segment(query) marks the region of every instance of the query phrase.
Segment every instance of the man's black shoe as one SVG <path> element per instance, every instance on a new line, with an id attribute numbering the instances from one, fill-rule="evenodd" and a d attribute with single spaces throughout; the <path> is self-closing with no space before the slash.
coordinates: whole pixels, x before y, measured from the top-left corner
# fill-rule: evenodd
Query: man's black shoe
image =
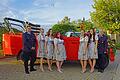
<path id="1" fill-rule="evenodd" d="M 26 71 L 26 74 L 30 74 L 29 71 Z"/>
<path id="2" fill-rule="evenodd" d="M 105 71 L 103 70 L 99 71 L 102 73 Z"/>
<path id="3" fill-rule="evenodd" d="M 102 70 L 98 69 L 98 73 L 99 72 Z"/>
<path id="4" fill-rule="evenodd" d="M 98 73 L 99 72 L 103 73 L 104 71 L 105 70 L 98 69 Z"/>
<path id="5" fill-rule="evenodd" d="M 36 69 L 30 69 L 30 71 L 36 71 Z"/>

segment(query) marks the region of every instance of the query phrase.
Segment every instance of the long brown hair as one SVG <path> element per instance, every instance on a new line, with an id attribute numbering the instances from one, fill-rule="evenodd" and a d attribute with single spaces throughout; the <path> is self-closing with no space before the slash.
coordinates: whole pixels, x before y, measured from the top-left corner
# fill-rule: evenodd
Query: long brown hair
<path id="1" fill-rule="evenodd" d="M 93 34 L 93 41 L 94 43 L 95 41 L 95 33 L 94 29 L 92 29 L 93 33 L 92 35 L 91 33 L 90 33 L 88 41 L 88 45 L 89 44 Z"/>
<path id="2" fill-rule="evenodd" d="M 63 41 L 63 37 L 61 33 L 59 32 L 57 32 L 56 34 L 55 32 L 54 38 L 59 38 L 58 35 L 60 33 L 60 39 L 62 39 Z"/>
<path id="3" fill-rule="evenodd" d="M 47 33 L 47 36 L 50 36 L 50 32 L 52 29 L 49 29 Z M 53 36 L 53 32 L 52 35 L 51 36 Z"/>

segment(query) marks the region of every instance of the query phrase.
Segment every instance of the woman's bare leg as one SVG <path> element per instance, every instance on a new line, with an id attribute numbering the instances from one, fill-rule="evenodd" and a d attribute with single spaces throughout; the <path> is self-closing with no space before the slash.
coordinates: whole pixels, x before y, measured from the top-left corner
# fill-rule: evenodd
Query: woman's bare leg
<path id="1" fill-rule="evenodd" d="M 48 70 L 52 71 L 51 66 L 50 60 L 48 58 L 47 60 L 48 66 Z"/>
<path id="2" fill-rule="evenodd" d="M 91 72 L 94 72 L 94 68 L 96 64 L 96 59 L 93 59 L 93 63 Z"/>
<path id="3" fill-rule="evenodd" d="M 84 64 L 83 60 L 80 60 L 80 62 L 82 69 L 82 74 L 84 69 Z"/>
<path id="4" fill-rule="evenodd" d="M 60 61 L 56 61 L 57 71 L 61 73 L 62 73 L 61 69 L 60 68 Z"/>
<path id="5" fill-rule="evenodd" d="M 87 60 L 89 61 L 90 69 L 91 67 L 90 73 L 92 70 L 92 68 L 93 64 L 91 59 Z"/>
<path id="6" fill-rule="evenodd" d="M 83 70 L 84 69 L 83 73 L 84 72 L 86 71 L 87 61 L 88 60 L 84 60 L 83 64 L 84 66 Z"/>
<path id="7" fill-rule="evenodd" d="M 43 58 L 40 58 L 40 68 L 42 72 L 44 72 L 43 65 Z"/>
<path id="8" fill-rule="evenodd" d="M 63 62 L 64 61 L 60 61 L 60 70 L 62 68 Z"/>

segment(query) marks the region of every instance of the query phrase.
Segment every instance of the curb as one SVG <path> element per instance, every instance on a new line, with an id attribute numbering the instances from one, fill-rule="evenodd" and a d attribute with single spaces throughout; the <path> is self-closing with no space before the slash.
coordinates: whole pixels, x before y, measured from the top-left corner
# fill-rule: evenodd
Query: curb
<path id="1" fill-rule="evenodd" d="M 0 56 L 0 59 L 11 58 L 15 56 L 13 56 Z"/>

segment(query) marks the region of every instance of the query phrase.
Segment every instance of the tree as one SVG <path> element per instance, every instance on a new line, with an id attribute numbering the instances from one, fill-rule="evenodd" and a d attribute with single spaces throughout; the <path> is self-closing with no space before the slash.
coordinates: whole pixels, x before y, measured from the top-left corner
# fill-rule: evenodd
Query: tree
<path id="1" fill-rule="evenodd" d="M 80 27 L 81 20 L 80 19 L 78 20 L 74 21 L 76 20 L 71 21 L 71 23 L 70 24 L 74 26 L 76 29 L 76 31 L 80 31 L 79 25 Z"/>
<path id="2" fill-rule="evenodd" d="M 62 20 L 57 23 L 58 24 L 53 25 L 52 29 L 53 31 L 53 33 L 60 32 L 64 35 L 66 32 L 71 31 L 77 31 L 77 27 L 75 27 L 75 25 L 70 22 L 70 18 L 67 16 L 65 16 Z"/>
<path id="3" fill-rule="evenodd" d="M 62 32 L 60 33 L 65 34 L 65 32 L 71 31 L 76 32 L 78 32 L 82 29 L 80 28 L 82 24 L 84 26 L 82 27 L 86 30 L 91 29 L 89 28 L 93 28 L 93 23 L 88 20 L 84 20 L 86 19 L 82 20 L 81 19 L 70 21 L 70 18 L 66 16 L 62 19 L 64 20 L 59 21 L 57 24 L 53 25 L 52 29 L 54 34 L 56 32 Z"/>
<path id="4" fill-rule="evenodd" d="M 60 32 L 62 32 L 60 33 L 64 35 L 66 32 L 71 31 L 76 31 L 76 29 L 74 25 L 68 24 L 56 24 L 52 27 L 53 33 Z"/>
<path id="5" fill-rule="evenodd" d="M 113 32 L 120 32 L 120 5 L 119 7 L 120 3 L 120 0 L 94 0 L 93 8 L 95 9 L 91 14 L 91 18 L 95 25 L 101 28 L 103 28 L 107 30 L 111 30 Z"/>
<path id="6" fill-rule="evenodd" d="M 87 20 L 85 21 L 84 22 L 84 30 L 90 30 L 90 29 L 95 27 L 93 24 L 93 23 L 88 20 Z"/>
<path id="7" fill-rule="evenodd" d="M 70 22 L 70 18 L 67 16 L 66 16 L 63 18 L 64 19 L 59 22 L 61 24 L 69 24 Z"/>
<path id="8" fill-rule="evenodd" d="M 93 23 L 89 20 L 85 20 L 85 18 L 82 19 L 84 20 L 79 19 L 77 20 L 76 25 L 78 29 L 79 32 L 81 29 L 87 30 L 90 30 L 91 28 L 95 28 L 94 27 Z"/>

